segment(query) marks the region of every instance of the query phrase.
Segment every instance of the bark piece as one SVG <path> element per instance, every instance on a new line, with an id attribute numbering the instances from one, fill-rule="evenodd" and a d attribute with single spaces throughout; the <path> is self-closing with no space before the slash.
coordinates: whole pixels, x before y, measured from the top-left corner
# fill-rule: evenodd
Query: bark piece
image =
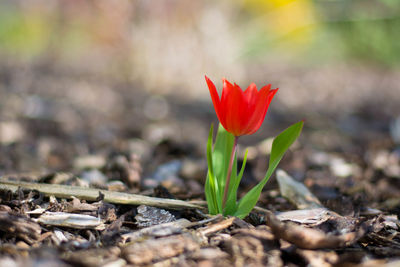
<path id="1" fill-rule="evenodd" d="M 107 264 L 111 264 L 113 262 L 118 262 L 121 253 L 121 249 L 117 247 L 113 246 L 114 247 L 89 249 L 77 251 L 69 251 L 63 255 L 63 259 L 74 266 L 103 266 Z"/>
<path id="2" fill-rule="evenodd" d="M 299 209 L 323 208 L 323 206 L 320 202 L 308 189 L 304 184 L 296 181 L 291 177 L 283 170 L 277 170 L 276 175 L 279 186 L 280 191 L 282 195 L 286 198 Z"/>
<path id="3" fill-rule="evenodd" d="M 6 212 L 0 212 L 0 230 L 8 235 L 14 235 L 30 244 L 32 244 L 40 238 L 41 230 L 40 225 L 33 221 L 27 218 L 23 217 L 19 215 L 10 214 Z"/>
<path id="4" fill-rule="evenodd" d="M 140 205 L 137 209 L 138 213 L 135 217 L 137 224 L 139 228 L 143 228 L 159 224 L 171 222 L 176 220 L 174 215 L 167 211 L 166 210 L 148 206 L 144 205 Z"/>
<path id="5" fill-rule="evenodd" d="M 322 223 L 326 221 L 333 216 L 331 212 L 324 208 L 317 208 L 313 209 L 309 209 L 297 210 L 281 212 L 277 213 L 276 216 L 279 220 L 284 221 L 290 221 L 299 223 L 304 224 L 310 224 L 317 225 Z"/>
<path id="6" fill-rule="evenodd" d="M 99 218 L 93 216 L 87 215 L 69 213 L 61 212 L 47 212 L 38 217 L 38 222 L 47 225 L 67 227 L 78 229 L 96 229 L 100 230 L 105 228 L 102 222 Z"/>
<path id="7" fill-rule="evenodd" d="M 338 263 L 339 258 L 337 254 L 333 251 L 323 251 L 305 250 L 297 249 L 296 252 L 304 258 L 308 263 L 307 267 L 308 266 L 313 267 L 330 267 Z"/>
<path id="8" fill-rule="evenodd" d="M 290 223 L 284 223 L 280 221 L 276 218 L 277 217 L 270 212 L 266 214 L 266 220 L 267 224 L 271 229 L 274 235 L 278 238 L 280 238 L 299 247 L 299 248 L 310 249 L 336 248 L 343 247 L 350 245 L 354 243 L 366 233 L 366 229 L 362 224 L 357 231 L 343 234 L 339 235 L 329 235 L 319 230 L 308 228 Z"/>
<path id="9" fill-rule="evenodd" d="M 262 226 L 255 229 L 236 229 L 232 231 L 233 237 L 225 242 L 223 245 L 234 260 L 236 266 L 284 266 L 280 259 L 279 246 L 279 242 L 266 226 Z M 269 256 L 272 257 L 270 262 Z"/>
<path id="10" fill-rule="evenodd" d="M 153 263 L 180 255 L 187 252 L 192 252 L 200 248 L 200 246 L 194 239 L 190 234 L 180 234 L 182 235 L 177 235 L 155 239 L 150 239 L 143 242 L 137 242 L 124 248 L 122 252 L 123 258 L 127 260 L 130 264 L 139 265 L 149 264 Z"/>
<path id="11" fill-rule="evenodd" d="M 165 223 L 145 228 L 135 232 L 127 233 L 122 235 L 124 242 L 130 242 L 138 240 L 142 238 L 145 236 L 152 237 L 160 237 L 167 236 L 175 234 L 180 234 L 184 228 L 185 228 L 191 225 L 191 222 L 185 219 L 179 219 L 179 220 L 172 222 Z"/>
<path id="12" fill-rule="evenodd" d="M 198 233 L 202 236 L 207 236 L 217 232 L 225 229 L 231 226 L 236 218 L 234 217 L 230 217 L 232 218 L 229 218 L 211 225 L 200 229 L 199 228 Z"/>

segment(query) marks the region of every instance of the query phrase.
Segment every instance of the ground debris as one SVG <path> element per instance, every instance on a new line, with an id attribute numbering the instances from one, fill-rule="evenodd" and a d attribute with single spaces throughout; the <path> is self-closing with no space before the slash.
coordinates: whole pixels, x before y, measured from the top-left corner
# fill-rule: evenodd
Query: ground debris
<path id="1" fill-rule="evenodd" d="M 141 230 L 128 233 L 122 235 L 123 241 L 124 242 L 132 242 L 146 236 L 149 237 L 153 236 L 154 237 L 159 237 L 182 233 L 183 229 L 191 225 L 191 222 L 185 219 L 180 219 L 175 221 L 171 222 L 164 223 L 156 225 L 141 229 Z"/>
<path id="2" fill-rule="evenodd" d="M 296 222 L 302 224 L 307 224 L 318 225 L 326 221 L 334 215 L 331 214 L 333 213 L 328 210 L 324 208 L 317 208 L 313 209 L 307 209 L 288 211 L 282 212 L 278 212 L 276 215 L 277 218 L 282 221 L 289 221 Z"/>
<path id="3" fill-rule="evenodd" d="M 233 236 L 228 240 L 224 242 L 223 246 L 228 252 L 234 260 L 235 264 L 239 266 L 246 266 L 250 265 L 257 266 L 283 266 L 282 262 L 279 257 L 280 256 L 279 249 L 279 242 L 271 232 L 264 225 L 255 229 L 237 229 L 232 232 Z"/>
<path id="4" fill-rule="evenodd" d="M 32 244 L 40 238 L 41 228 L 39 225 L 30 219 L 19 215 L 12 214 L 5 212 L 0 212 L 0 231 L 3 232 L 6 237 L 11 237 L 15 236 L 31 244 Z"/>
<path id="5" fill-rule="evenodd" d="M 71 251 L 67 252 L 62 255 L 62 259 L 67 262 L 73 266 L 104 266 L 108 264 L 117 263 L 123 263 L 123 267 L 126 262 L 121 259 L 120 256 L 121 252 L 120 248 L 116 247 L 109 247 L 105 248 L 96 248 L 78 251 Z"/>
<path id="6" fill-rule="evenodd" d="M 279 184 L 279 188 L 282 195 L 286 198 L 299 209 L 320 208 L 324 208 L 320 202 L 308 189 L 305 185 L 301 183 L 296 181 L 291 177 L 284 171 L 279 169 L 277 172 L 277 180 Z"/>
<path id="7" fill-rule="evenodd" d="M 209 103 L 200 99 L 193 105 L 166 95 L 162 97 L 168 105 L 170 115 L 160 120 L 145 120 L 140 107 L 155 96 L 145 93 L 126 81 L 107 81 L 102 74 L 86 80 L 85 73 L 73 73 L 48 66 L 45 58 L 39 65 L 22 67 L 3 66 L 0 70 L 2 80 L 0 106 L 4 119 L 0 124 L 0 266 L 103 266 L 112 267 L 135 266 L 316 266 L 399 267 L 400 249 L 400 174 L 400 153 L 398 133 L 388 135 L 389 124 L 399 111 L 398 104 L 383 108 L 381 100 L 374 98 L 358 107 L 352 105 L 350 116 L 340 109 L 326 117 L 313 109 L 306 117 L 306 125 L 300 138 L 291 148 L 279 164 L 280 171 L 273 175 L 263 191 L 256 209 L 245 219 L 208 215 L 204 198 L 204 184 L 207 174 L 207 163 L 203 152 L 211 116 L 215 117 Z M 238 150 L 238 166 L 243 162 L 245 149 L 241 145 L 250 145 L 245 172 L 238 193 L 238 200 L 265 175 L 273 139 L 269 137 L 260 143 L 262 127 L 259 134 L 244 138 Z M 264 129 L 266 136 L 276 133 L 301 112 L 288 110 L 277 105 Z M 370 80 L 353 91 L 352 86 L 333 86 L 334 92 L 345 87 L 356 93 L 369 83 L 372 90 L 378 85 Z M 57 90 L 53 88 L 78 88 L 82 90 Z M 319 72 L 320 79 L 325 82 L 326 74 Z M 319 98 L 308 98 L 315 102 L 324 102 Z M 24 82 L 25 73 L 31 78 Z M 307 77 L 292 75 L 310 81 Z"/>
<path id="8" fill-rule="evenodd" d="M 176 220 L 174 215 L 167 211 L 166 210 L 148 206 L 144 205 L 140 205 L 137 209 L 138 213 L 135 217 L 135 218 L 137 222 L 137 226 L 140 228 L 148 227 L 154 225 L 171 222 Z"/>
<path id="9" fill-rule="evenodd" d="M 123 258 L 127 260 L 129 263 L 137 265 L 143 265 L 153 263 L 173 257 L 174 257 L 183 253 L 192 252 L 199 249 L 200 245 L 196 242 L 194 238 L 191 234 L 185 233 L 186 234 L 174 235 L 172 236 L 146 240 L 142 242 L 136 242 L 127 246 L 123 248 L 122 253 Z"/>
<path id="10" fill-rule="evenodd" d="M 299 248 L 310 249 L 337 248 L 346 246 L 350 245 L 354 243 L 366 233 L 366 226 L 361 224 L 356 232 L 350 232 L 338 235 L 331 235 L 327 234 L 320 230 L 316 229 L 309 228 L 291 223 L 285 223 L 276 218 L 276 216 L 269 212 L 266 216 L 266 220 L 267 224 L 271 229 L 274 235 L 278 238 L 280 238 L 299 247 Z"/>
<path id="11" fill-rule="evenodd" d="M 104 226 L 102 222 L 99 218 L 93 216 L 87 215 L 70 213 L 60 212 L 46 212 L 39 217 L 37 221 L 42 224 L 47 225 L 59 226 L 64 227 L 69 227 L 77 229 L 104 229 Z"/>

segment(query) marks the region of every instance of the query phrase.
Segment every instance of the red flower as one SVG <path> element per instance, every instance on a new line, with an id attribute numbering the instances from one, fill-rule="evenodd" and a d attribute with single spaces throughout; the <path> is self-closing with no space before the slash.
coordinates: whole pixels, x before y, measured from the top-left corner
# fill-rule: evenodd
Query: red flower
<path id="1" fill-rule="evenodd" d="M 205 77 L 210 93 L 218 119 L 226 130 L 236 136 L 247 135 L 255 133 L 260 127 L 264 119 L 271 101 L 278 89 L 270 90 L 271 86 L 270 84 L 263 87 L 258 91 L 256 86 L 253 82 L 244 92 L 236 83 L 233 85 L 225 79 L 223 79 L 223 88 L 221 98 L 219 96 L 215 86 L 211 80 L 206 75 Z"/>

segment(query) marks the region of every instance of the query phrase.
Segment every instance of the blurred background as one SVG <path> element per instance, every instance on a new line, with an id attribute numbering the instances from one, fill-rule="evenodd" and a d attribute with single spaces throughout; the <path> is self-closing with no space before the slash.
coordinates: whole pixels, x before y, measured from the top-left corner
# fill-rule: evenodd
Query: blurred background
<path id="1" fill-rule="evenodd" d="M 271 106 L 261 130 L 252 136 L 242 138 L 242 145 L 250 145 L 253 150 L 253 165 L 257 165 L 257 149 L 265 144 L 264 139 L 281 131 L 292 123 L 305 118 L 307 126 L 298 146 L 311 148 L 312 154 L 298 154 L 303 160 L 299 164 L 294 153 L 289 168 L 297 178 L 316 177 L 304 162 L 331 164 L 329 153 L 341 153 L 342 167 L 334 176 L 364 175 L 354 171 L 373 163 L 383 170 L 391 162 L 398 166 L 388 176 L 400 177 L 399 157 L 400 127 L 400 2 L 396 0 L 239 0 L 200 1 L 168 0 L 163 1 L 89 0 L 9 0 L 0 3 L 0 175 L 18 172 L 36 172 L 40 175 L 50 172 L 98 168 L 109 178 L 119 172 L 106 164 L 117 155 L 124 155 L 123 159 L 132 165 L 139 156 L 143 168 L 130 178 L 153 173 L 158 165 L 173 158 L 192 158 L 204 169 L 205 142 L 210 124 L 217 121 L 203 75 L 209 76 L 220 90 L 222 76 L 244 88 L 253 81 L 260 87 L 268 83 L 280 88 Z M 255 179 L 262 178 L 255 172 Z"/>

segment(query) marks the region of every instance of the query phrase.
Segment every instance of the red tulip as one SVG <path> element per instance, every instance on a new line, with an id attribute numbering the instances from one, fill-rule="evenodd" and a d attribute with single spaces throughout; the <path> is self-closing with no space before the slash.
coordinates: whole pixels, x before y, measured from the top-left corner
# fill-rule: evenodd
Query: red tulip
<path id="1" fill-rule="evenodd" d="M 265 117 L 270 103 L 278 89 L 279 88 L 271 90 L 271 85 L 269 84 L 263 87 L 258 91 L 256 85 L 252 82 L 244 92 L 242 90 L 236 83 L 233 85 L 225 79 L 223 79 L 223 88 L 221 98 L 219 96 L 215 86 L 211 80 L 206 75 L 205 77 L 210 93 L 218 119 L 226 130 L 235 136 L 250 135 L 256 132 L 260 127 Z"/>

